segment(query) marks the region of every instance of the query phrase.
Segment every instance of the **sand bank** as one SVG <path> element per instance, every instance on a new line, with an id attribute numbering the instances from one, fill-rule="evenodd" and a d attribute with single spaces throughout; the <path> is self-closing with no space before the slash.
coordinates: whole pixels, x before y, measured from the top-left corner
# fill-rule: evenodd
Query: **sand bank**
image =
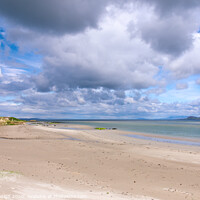
<path id="1" fill-rule="evenodd" d="M 12 126 L 0 127 L 0 159 L 0 199 L 9 199 L 19 199 L 25 197 L 24 199 L 35 197 L 35 199 L 123 199 L 138 199 L 149 200 L 153 199 L 168 200 L 178 200 L 187 199 L 199 200 L 200 194 L 200 147 L 186 146 L 149 141 L 126 137 L 124 132 L 113 130 L 81 130 L 59 129 L 41 126 L 21 125 L 19 126 Z"/>

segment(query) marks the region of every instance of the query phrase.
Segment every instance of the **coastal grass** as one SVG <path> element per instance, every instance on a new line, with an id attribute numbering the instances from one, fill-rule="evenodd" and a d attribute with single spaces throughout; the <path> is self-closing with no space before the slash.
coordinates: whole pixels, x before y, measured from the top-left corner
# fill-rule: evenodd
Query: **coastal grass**
<path id="1" fill-rule="evenodd" d="M 21 175 L 21 173 L 14 171 L 10 171 L 2 170 L 4 171 L 0 171 L 0 178 L 7 177 L 7 176 L 11 176 L 14 175 L 12 176 L 17 175 Z"/>
<path id="2" fill-rule="evenodd" d="M 26 121 L 18 119 L 14 117 L 0 117 L 0 126 L 11 125 L 19 125 L 24 123 Z"/>

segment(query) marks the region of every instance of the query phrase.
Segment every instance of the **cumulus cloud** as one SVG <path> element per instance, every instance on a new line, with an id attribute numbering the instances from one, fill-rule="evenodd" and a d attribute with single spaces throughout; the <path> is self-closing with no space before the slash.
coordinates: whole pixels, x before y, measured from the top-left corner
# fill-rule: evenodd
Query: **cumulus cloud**
<path id="1" fill-rule="evenodd" d="M 150 4 L 151 6 L 151 3 L 154 3 L 155 6 L 158 11 L 159 11 L 160 15 L 173 15 L 175 13 L 183 14 L 187 12 L 189 10 L 198 8 L 200 6 L 200 2 L 197 0 L 189 0 L 191 1 L 185 0 L 175 0 L 177 1 L 171 0 L 166 1 L 164 0 L 144 0 L 145 2 Z"/>
<path id="2" fill-rule="evenodd" d="M 91 91 L 87 91 L 84 89 L 86 91 L 79 91 L 79 98 L 75 91 L 69 91 L 66 93 L 42 93 L 31 91 L 28 96 L 28 92 L 23 96 L 14 102 L 13 105 L 17 105 L 15 108 L 15 112 L 20 109 L 23 116 L 39 116 L 44 117 L 54 116 L 57 118 L 86 118 L 119 118 L 139 118 L 143 117 L 148 118 L 165 118 L 169 116 L 174 116 L 197 115 L 200 111 L 200 100 L 198 99 L 194 101 L 189 102 L 175 103 L 163 103 L 155 99 L 149 99 L 144 96 L 136 100 L 131 97 L 121 98 L 122 104 L 115 103 L 109 104 L 108 101 L 112 102 L 116 97 L 114 94 L 109 95 L 109 98 L 105 97 L 104 91 L 102 91 L 102 95 L 101 99 L 97 100 L 93 94 L 87 99 L 87 94 L 89 95 Z M 96 90 L 91 93 L 99 93 L 101 96 L 101 92 Z M 82 98 L 81 103 L 79 101 L 80 98 Z M 2 104 L 1 111 L 4 107 Z M 49 111 L 49 106 L 51 108 Z"/>
<path id="3" fill-rule="evenodd" d="M 80 0 L 59 1 L 55 0 L 41 0 L 43 1 L 37 0 L 32 1 L 20 0 L 13 1 L 11 0 L 0 0 L 0 14 L 10 20 L 14 23 L 28 27 L 28 28 L 55 34 L 74 33 L 81 31 L 88 27 L 97 27 L 97 22 L 99 18 L 102 13 L 102 11 L 105 7 L 106 1 Z"/>
<path id="4" fill-rule="evenodd" d="M 160 52 L 175 56 L 180 54 L 191 47 L 193 38 L 192 37 L 192 32 L 193 32 L 198 29 L 192 24 L 190 20 L 186 20 L 185 18 L 181 18 L 180 16 L 170 16 L 170 17 L 163 19 L 162 20 L 156 17 L 151 17 L 147 19 L 148 20 L 141 23 L 139 24 L 140 28 L 142 37 L 146 42 L 151 44 L 152 48 L 153 48 L 159 52 Z"/>
<path id="5" fill-rule="evenodd" d="M 179 79 L 189 77 L 189 76 L 194 75 L 200 74 L 200 59 L 199 55 L 200 49 L 200 34 L 198 33 L 197 32 L 194 36 L 194 38 L 193 47 L 187 51 L 179 57 L 170 61 L 166 66 L 171 72 L 174 76 L 175 77 Z"/>
<path id="6" fill-rule="evenodd" d="M 100 29 L 91 29 L 86 32 L 73 35 L 65 35 L 61 37 L 42 35 L 37 34 L 35 38 L 28 32 L 23 29 L 18 29 L 10 30 L 8 34 L 9 39 L 15 39 L 20 46 L 24 46 L 24 37 L 26 46 L 31 46 L 36 48 L 44 55 L 43 64 L 43 70 L 40 74 L 33 78 L 39 91 L 48 91 L 53 89 L 60 90 L 64 90 L 70 88 L 96 88 L 101 87 L 113 89 L 147 88 L 156 84 L 154 77 L 159 72 L 158 64 L 163 61 L 157 55 L 149 46 L 138 37 L 130 40 L 129 33 L 127 30 L 127 26 L 131 19 L 132 15 L 124 12 L 116 8 L 110 8 L 110 12 L 114 13 L 118 20 L 111 18 L 109 14 L 103 19 L 99 25 Z M 30 35 L 31 40 L 25 39 Z"/>
<path id="7" fill-rule="evenodd" d="M 129 30 L 133 38 L 136 34 L 140 34 L 143 40 L 147 42 L 154 49 L 159 53 L 163 53 L 172 56 L 178 56 L 191 47 L 193 42 L 193 33 L 196 33 L 199 29 L 199 18 L 198 14 L 200 10 L 200 7 L 194 7 L 191 5 L 190 9 L 185 5 L 189 4 L 193 4 L 183 1 L 153 1 L 142 1 L 146 3 L 145 4 L 133 6 L 133 12 L 137 12 L 137 19 L 133 19 L 129 26 Z M 165 14 L 163 17 L 163 12 Z"/>
<path id="8" fill-rule="evenodd" d="M 0 89 L 1 93 L 2 91 L 6 91 L 6 93 L 12 92 L 13 93 L 14 93 L 28 89 L 32 86 L 31 85 L 28 81 L 19 82 L 15 81 L 13 82 L 1 84 Z"/>
<path id="9" fill-rule="evenodd" d="M 0 62 L 0 92 L 2 96 L 9 95 L 7 94 L 15 96 L 19 94 L 19 92 L 29 89 L 34 86 L 31 83 L 29 78 L 31 78 L 24 72 L 27 72 L 22 69 L 19 69 L 6 64 L 1 64 Z"/>

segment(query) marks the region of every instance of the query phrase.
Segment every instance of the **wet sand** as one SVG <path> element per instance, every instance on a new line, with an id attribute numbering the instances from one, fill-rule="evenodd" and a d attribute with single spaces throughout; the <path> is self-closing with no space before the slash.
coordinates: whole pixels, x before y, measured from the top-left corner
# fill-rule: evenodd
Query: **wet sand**
<path id="1" fill-rule="evenodd" d="M 58 129 L 61 125 L 46 127 L 40 125 L 36 126 L 30 125 L 22 125 L 18 126 L 4 126 L 0 127 L 0 200 L 5 199 L 93 199 L 114 199 L 169 200 L 199 200 L 200 194 L 200 147 L 173 144 L 137 139 L 123 136 L 128 133 L 116 130 L 94 130 L 88 127 L 68 125 L 67 129 Z"/>

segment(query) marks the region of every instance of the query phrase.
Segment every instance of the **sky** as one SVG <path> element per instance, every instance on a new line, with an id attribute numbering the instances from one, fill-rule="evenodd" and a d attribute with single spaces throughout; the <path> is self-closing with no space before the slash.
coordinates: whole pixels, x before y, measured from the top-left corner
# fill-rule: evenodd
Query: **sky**
<path id="1" fill-rule="evenodd" d="M 21 118 L 76 119 L 133 119 L 144 118 L 148 119 L 171 118 L 181 118 L 187 116 L 200 116 L 200 0 L 194 0 L 100 0 L 69 0 L 65 1 L 51 0 L 0 0 L 0 116 L 13 116 Z"/>

